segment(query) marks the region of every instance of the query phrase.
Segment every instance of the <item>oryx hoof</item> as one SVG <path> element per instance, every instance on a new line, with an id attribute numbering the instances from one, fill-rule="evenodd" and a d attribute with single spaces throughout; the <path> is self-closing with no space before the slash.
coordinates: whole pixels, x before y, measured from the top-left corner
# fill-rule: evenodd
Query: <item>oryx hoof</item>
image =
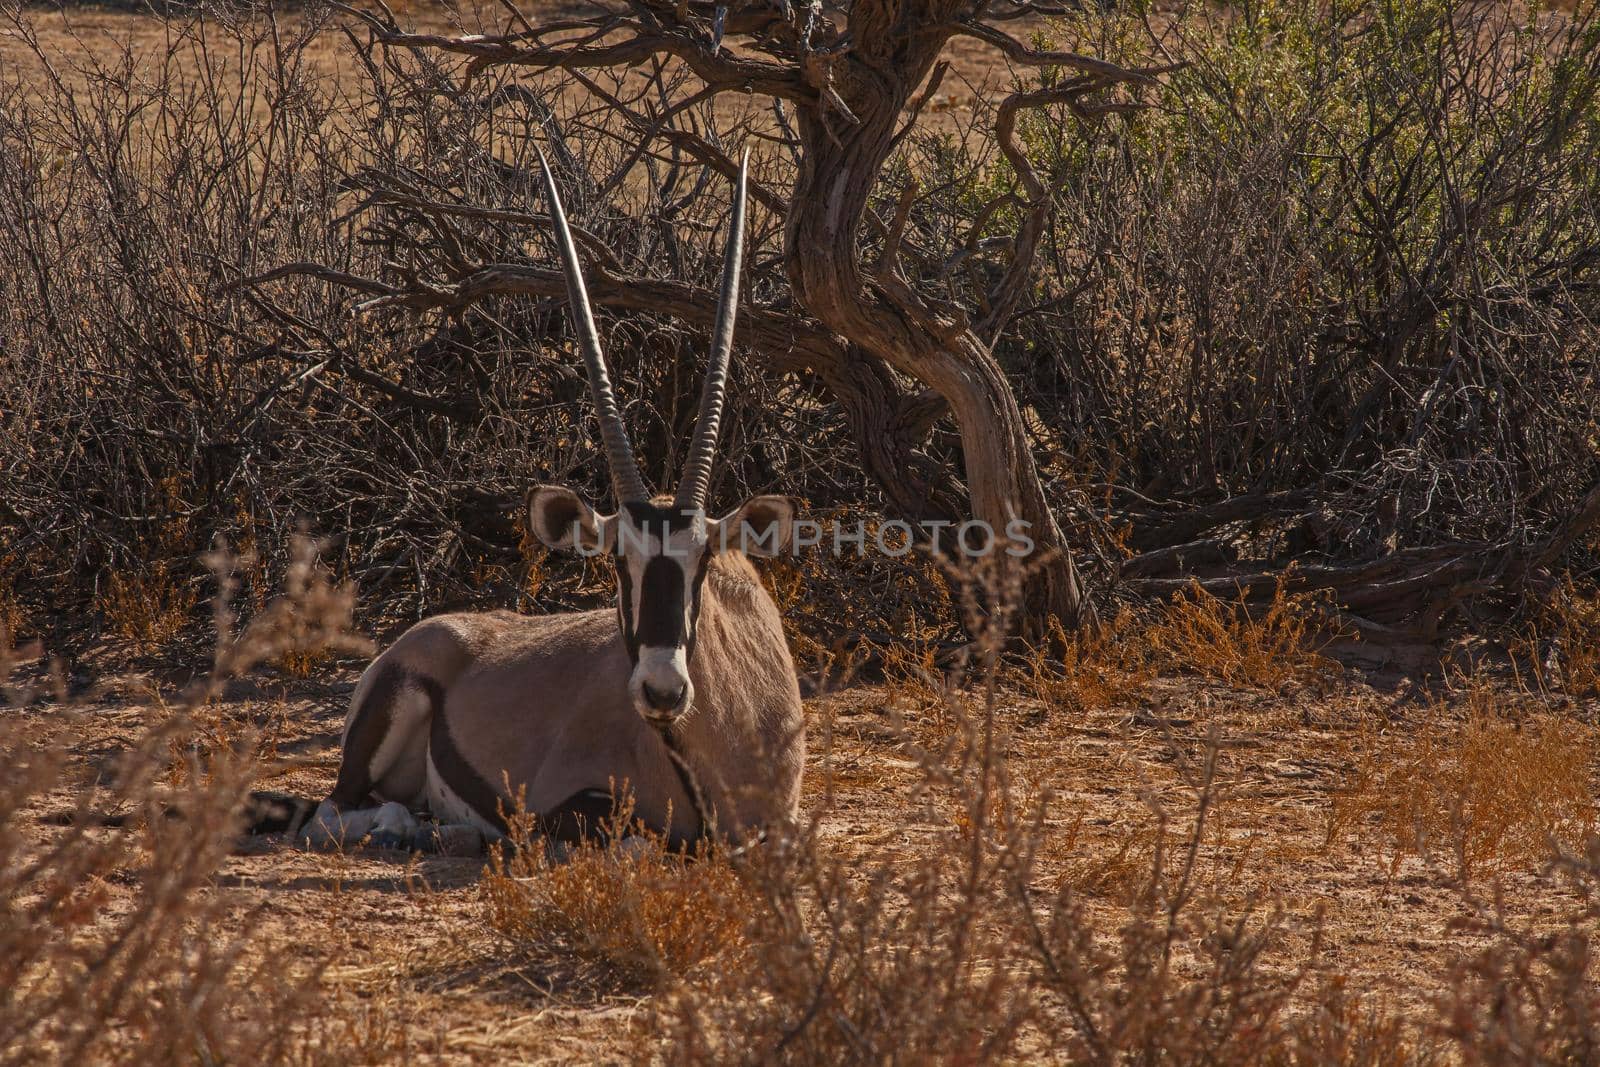
<path id="1" fill-rule="evenodd" d="M 414 846 L 413 841 L 421 825 L 403 803 L 391 801 L 380 806 L 374 814 L 371 830 L 366 841 L 369 847 L 410 851 Z"/>
<path id="2" fill-rule="evenodd" d="M 345 839 L 345 819 L 337 807 L 330 801 L 325 800 L 320 804 L 311 818 L 304 824 L 296 835 L 295 842 L 297 846 L 319 851 L 332 851 L 342 847 Z"/>
<path id="3" fill-rule="evenodd" d="M 390 801 L 380 806 L 375 813 L 372 828 L 373 832 L 400 835 L 408 835 L 414 833 L 421 825 L 405 805 L 395 801 Z"/>
<path id="4" fill-rule="evenodd" d="M 412 834 L 385 830 L 374 830 L 363 843 L 368 847 L 378 849 L 401 850 L 409 851 L 412 847 Z"/>

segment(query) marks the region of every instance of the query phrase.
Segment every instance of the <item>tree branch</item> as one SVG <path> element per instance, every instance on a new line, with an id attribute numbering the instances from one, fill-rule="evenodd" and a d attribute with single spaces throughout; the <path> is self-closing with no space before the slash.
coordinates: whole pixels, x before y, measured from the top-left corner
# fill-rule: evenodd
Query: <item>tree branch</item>
<path id="1" fill-rule="evenodd" d="M 707 85 L 720 91 L 747 91 L 808 103 L 818 100 L 818 91 L 807 84 L 790 65 L 738 56 L 712 43 L 709 36 L 688 25 L 674 26 L 652 20 L 654 25 L 613 15 L 562 23 L 561 29 L 587 29 L 585 38 L 548 43 L 538 40 L 530 47 L 527 32 L 503 35 L 451 35 L 416 33 L 401 30 L 390 15 L 384 18 L 335 0 L 330 0 L 331 7 L 361 19 L 370 27 L 381 44 L 419 51 L 445 52 L 469 57 L 469 77 L 493 66 L 518 66 L 541 70 L 634 66 L 656 56 L 667 55 L 679 59 Z M 603 44 L 614 32 L 631 32 L 626 39 Z M 549 29 L 539 31 L 534 38 L 542 38 Z"/>
<path id="2" fill-rule="evenodd" d="M 968 36 L 991 44 L 1014 62 L 1032 67 L 1065 67 L 1103 78 L 1109 83 L 1126 82 L 1155 85 L 1157 77 L 1181 68 L 1185 64 L 1139 68 L 1129 68 L 1101 59 L 1067 51 L 1042 51 L 1033 49 L 998 28 L 969 19 L 954 22 L 952 33 Z"/>
<path id="3" fill-rule="evenodd" d="M 1053 88 L 1012 93 L 997 108 L 995 134 L 1000 150 L 1016 174 L 1027 196 L 1028 210 L 1015 242 L 1013 255 L 1001 277 L 988 296 L 989 308 L 975 328 L 986 344 L 993 345 L 1011 318 L 1026 288 L 1026 281 L 1053 208 L 1053 195 L 1041 180 L 1027 155 L 1017 143 L 1015 133 L 1016 120 L 1021 109 L 1064 104 L 1081 120 L 1104 114 L 1135 111 L 1139 105 L 1114 101 L 1088 105 L 1081 98 L 1114 83 L 1098 74 L 1085 74 Z"/>
<path id="4" fill-rule="evenodd" d="M 732 181 L 738 180 L 740 168 L 728 154 L 692 131 L 666 126 L 667 115 L 653 122 L 640 116 L 611 93 L 578 70 L 572 74 L 588 89 L 641 132 L 639 154 L 647 150 L 650 140 L 658 137 L 672 145 L 686 151 L 701 163 Z M 763 185 L 746 177 L 749 194 L 780 218 L 787 216 L 788 202 Z"/>
<path id="5" fill-rule="evenodd" d="M 935 421 L 949 410 L 943 396 L 927 388 L 907 395 L 880 361 L 866 358 L 818 323 L 779 308 L 755 306 L 742 309 L 736 325 L 737 342 L 759 352 L 769 373 L 816 375 L 839 402 L 867 471 L 885 488 L 892 510 L 912 519 L 957 517 L 961 511 L 942 469 L 916 452 Z M 518 264 L 493 264 L 448 284 L 414 282 L 403 288 L 329 269 L 314 263 L 292 263 L 232 284 L 239 289 L 294 275 L 314 277 L 376 296 L 357 305 L 361 311 L 397 306 L 420 310 L 443 310 L 456 315 L 491 296 L 527 296 L 565 301 L 565 276 L 558 270 Z M 592 265 L 585 271 L 590 299 L 596 305 L 616 312 L 639 311 L 669 316 L 702 330 L 711 330 L 717 313 L 718 295 L 711 290 L 674 281 L 617 275 Z M 444 402 L 412 393 L 346 360 L 339 369 L 392 397 L 441 414 L 455 414 Z"/>

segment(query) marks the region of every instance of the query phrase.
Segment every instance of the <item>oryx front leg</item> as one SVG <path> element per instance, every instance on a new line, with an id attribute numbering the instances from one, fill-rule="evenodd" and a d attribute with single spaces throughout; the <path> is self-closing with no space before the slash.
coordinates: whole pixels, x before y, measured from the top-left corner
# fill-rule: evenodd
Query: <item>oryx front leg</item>
<path id="1" fill-rule="evenodd" d="M 336 784 L 302 831 L 302 838 L 313 847 L 326 848 L 356 844 L 369 835 L 381 835 L 384 842 L 401 839 L 418 828 L 406 809 L 424 802 L 429 725 L 440 695 L 437 683 L 407 670 L 401 664 L 379 660 L 366 672 L 357 688 L 344 734 L 341 763 Z"/>

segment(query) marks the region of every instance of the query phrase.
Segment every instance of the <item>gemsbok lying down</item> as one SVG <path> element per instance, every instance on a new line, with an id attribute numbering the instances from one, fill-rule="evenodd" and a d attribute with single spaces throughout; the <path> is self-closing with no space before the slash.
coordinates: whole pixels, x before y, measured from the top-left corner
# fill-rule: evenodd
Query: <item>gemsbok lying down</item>
<path id="1" fill-rule="evenodd" d="M 574 319 L 620 509 L 599 515 L 567 487 L 539 486 L 528 497 L 530 527 L 546 546 L 612 555 L 618 577 L 617 608 L 534 618 L 503 611 L 441 615 L 415 625 L 372 662 L 359 681 L 346 718 L 337 784 L 298 834 L 317 847 L 361 842 L 419 848 L 505 834 L 505 813 L 521 801 L 546 839 L 566 843 L 599 836 L 613 814 L 614 790 L 631 793 L 635 818 L 679 847 L 709 836 L 737 842 L 794 816 L 805 754 L 802 704 L 779 613 L 741 548 L 772 554 L 789 543 L 795 509 L 787 497 L 757 496 L 720 519 L 705 516 L 738 298 L 746 181 L 741 169 L 721 281 L 720 299 L 696 428 L 681 485 L 674 497 L 651 497 L 643 481 L 613 394 L 571 235 L 549 166 L 540 159 Z M 439 830 L 418 822 L 413 812 L 439 821 Z"/>

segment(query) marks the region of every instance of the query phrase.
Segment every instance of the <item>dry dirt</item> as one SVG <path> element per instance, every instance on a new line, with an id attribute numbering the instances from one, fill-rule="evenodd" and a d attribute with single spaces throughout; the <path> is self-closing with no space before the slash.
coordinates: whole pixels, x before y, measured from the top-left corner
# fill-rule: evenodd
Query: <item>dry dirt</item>
<path id="1" fill-rule="evenodd" d="M 1235 908 L 1251 896 L 1289 911 L 1288 937 L 1276 950 L 1290 966 L 1305 956 L 1318 929 L 1324 942 L 1318 971 L 1342 975 L 1389 1007 L 1415 1011 L 1441 992 L 1449 966 L 1478 943 L 1451 925 L 1468 914 L 1450 856 L 1392 862 L 1391 841 L 1370 826 L 1329 845 L 1326 836 L 1336 796 L 1354 780 L 1356 739 L 1410 736 L 1444 711 L 1406 686 L 1377 688 L 1352 678 L 1271 692 L 1231 689 L 1190 677 L 1154 678 L 1136 700 L 1087 712 L 1045 709 L 1022 690 L 1001 695 L 1011 773 L 1030 795 L 1048 787 L 1056 796 L 1038 887 L 1046 893 L 1065 880 L 1085 895 L 1111 932 L 1155 841 L 1154 798 L 1180 830 L 1193 808 L 1192 774 L 1211 735 L 1220 743 L 1219 797 L 1199 867 L 1204 897 Z M 643 1001 L 595 987 L 558 952 L 517 955 L 485 926 L 478 860 L 419 858 L 382 850 L 312 855 L 263 837 L 227 862 L 215 890 L 228 900 L 234 928 L 255 927 L 263 949 L 308 962 L 328 961 L 326 993 L 354 1012 L 398 1013 L 408 1051 L 454 1062 L 631 1062 L 638 1040 L 628 1029 Z M 804 801 L 808 813 L 821 812 L 825 847 L 865 863 L 916 852 L 950 829 L 951 814 L 917 799 L 918 772 L 907 745 L 934 745 L 950 726 L 938 700 L 914 682 L 851 686 L 807 701 L 810 753 Z M 206 715 L 230 732 L 251 725 L 268 733 L 286 769 L 263 786 L 309 796 L 324 794 L 335 778 L 344 707 L 359 673 L 342 667 L 310 681 L 268 675 L 235 685 Z M 78 759 L 91 776 L 166 711 L 177 680 L 123 675 L 75 715 Z M 1498 885 L 1513 918 L 1550 918 L 1574 903 L 1555 881 L 1516 864 L 1481 872 L 1470 888 L 1485 896 Z M 53 833 L 42 808 L 39 833 Z"/>

